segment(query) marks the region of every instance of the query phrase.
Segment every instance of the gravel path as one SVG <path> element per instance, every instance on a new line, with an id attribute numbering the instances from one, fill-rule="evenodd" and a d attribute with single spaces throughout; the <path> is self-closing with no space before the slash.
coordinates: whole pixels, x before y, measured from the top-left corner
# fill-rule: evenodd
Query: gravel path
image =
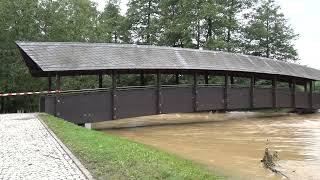
<path id="1" fill-rule="evenodd" d="M 0 115 L 0 180 L 5 179 L 28 179 L 32 180 L 37 179 L 86 179 L 86 177 L 74 162 L 69 156 L 38 119 L 36 114 L 6 114 L 4 115 Z"/>

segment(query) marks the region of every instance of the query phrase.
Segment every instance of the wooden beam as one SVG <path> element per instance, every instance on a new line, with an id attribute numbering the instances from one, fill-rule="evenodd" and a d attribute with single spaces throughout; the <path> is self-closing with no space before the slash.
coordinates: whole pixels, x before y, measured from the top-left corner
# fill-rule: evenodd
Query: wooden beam
<path id="1" fill-rule="evenodd" d="M 141 86 L 145 86 L 145 77 L 143 72 L 141 72 L 140 75 L 140 84 Z"/>
<path id="2" fill-rule="evenodd" d="M 116 91 L 117 83 L 116 78 L 117 80 L 117 75 L 116 71 L 113 70 L 112 73 L 112 107 L 111 105 L 112 109 L 111 108 L 112 115 L 112 119 L 115 120 L 117 119 L 117 109 L 116 96 L 117 98 Z"/>
<path id="3" fill-rule="evenodd" d="M 295 79 L 292 79 L 291 82 L 291 96 L 292 102 L 291 100 L 292 104 L 292 108 L 296 108 L 296 83 Z"/>
<path id="4" fill-rule="evenodd" d="M 55 100 L 54 112 L 54 116 L 59 117 L 60 115 L 60 114 L 57 109 L 58 109 L 58 105 L 59 105 L 61 100 L 60 97 L 60 93 L 56 93 Z M 59 91 L 61 90 L 61 76 L 58 74 L 56 74 L 56 90 Z"/>
<path id="5" fill-rule="evenodd" d="M 180 81 L 179 83 L 179 73 L 176 73 L 175 75 L 175 79 L 176 85 L 179 85 Z"/>
<path id="6" fill-rule="evenodd" d="M 162 114 L 162 103 L 161 98 L 162 100 L 161 85 L 161 75 L 159 70 L 156 75 L 156 79 L 157 93 L 157 112 L 158 114 Z"/>
<path id="7" fill-rule="evenodd" d="M 313 109 L 313 82 L 314 81 L 310 80 L 309 85 L 309 90 L 310 88 L 309 93 L 309 101 L 310 109 Z"/>
<path id="8" fill-rule="evenodd" d="M 272 80 L 272 92 L 273 106 L 274 109 L 277 108 L 277 92 L 276 94 L 277 88 L 277 77 L 275 74 Z"/>
<path id="9" fill-rule="evenodd" d="M 230 84 L 233 85 L 234 85 L 234 76 L 230 76 Z"/>
<path id="10" fill-rule="evenodd" d="M 198 87 L 197 89 L 198 85 L 198 80 L 197 76 L 198 77 L 197 73 L 194 73 L 193 76 L 193 106 L 194 112 L 197 112 L 198 106 L 197 95 L 198 97 Z"/>
<path id="11" fill-rule="evenodd" d="M 305 82 L 304 85 L 304 92 L 307 92 L 308 90 L 307 86 L 307 82 Z"/>
<path id="12" fill-rule="evenodd" d="M 103 75 L 101 73 L 98 75 L 99 83 L 99 88 L 103 88 Z"/>
<path id="13" fill-rule="evenodd" d="M 4 103 L 5 99 L 5 97 L 0 97 L 1 102 L 1 106 L 0 104 L 1 108 L 0 113 L 5 113 L 4 108 L 5 101 Z"/>
<path id="14" fill-rule="evenodd" d="M 254 94 L 255 80 L 255 74 L 252 74 L 250 81 L 250 108 L 253 109 L 254 109 Z"/>
<path id="15" fill-rule="evenodd" d="M 209 83 L 209 77 L 208 72 L 205 72 L 204 79 L 205 77 L 205 84 L 208 85 Z"/>
<path id="16" fill-rule="evenodd" d="M 48 78 L 48 91 L 52 91 L 52 77 L 50 75 Z"/>
<path id="17" fill-rule="evenodd" d="M 61 76 L 58 74 L 56 74 L 56 90 L 61 90 Z"/>
<path id="18" fill-rule="evenodd" d="M 228 93 L 229 83 L 229 79 L 228 72 L 226 72 L 225 77 L 224 93 L 224 109 L 227 110 L 228 108 Z"/>

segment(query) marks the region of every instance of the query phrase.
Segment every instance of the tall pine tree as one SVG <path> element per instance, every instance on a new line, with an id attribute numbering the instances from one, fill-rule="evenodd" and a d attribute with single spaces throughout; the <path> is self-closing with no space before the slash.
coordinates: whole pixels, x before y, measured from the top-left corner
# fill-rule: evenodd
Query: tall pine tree
<path id="1" fill-rule="evenodd" d="M 263 0 L 259 6 L 255 8 L 251 16 L 248 16 L 249 20 L 248 24 L 244 30 L 244 48 L 243 52 L 247 54 L 251 54 L 281 60 L 297 60 L 298 58 L 297 50 L 294 47 L 294 41 L 297 37 L 293 30 L 288 23 L 288 22 L 283 13 L 279 12 L 281 11 L 280 6 L 277 5 L 274 0 Z"/>
<path id="2" fill-rule="evenodd" d="M 191 18 L 187 12 L 191 7 L 186 5 L 185 0 L 162 0 L 160 4 L 161 15 L 160 20 L 161 33 L 159 45 L 162 45 L 176 47 L 193 47 L 192 40 Z"/>
<path id="3" fill-rule="evenodd" d="M 130 24 L 133 41 L 134 41 L 141 44 L 156 44 L 158 40 L 159 20 L 159 4 L 160 0 L 130 0 L 128 4 L 128 7 L 127 16 Z"/>
<path id="4" fill-rule="evenodd" d="M 256 0 L 205 0 L 205 1 L 201 10 L 204 15 L 205 23 L 204 23 L 206 35 L 206 41 L 203 46 L 208 49 L 235 52 L 239 51 L 238 47 L 239 43 L 240 32 L 242 21 L 240 18 L 242 13 L 253 5 Z"/>
<path id="5" fill-rule="evenodd" d="M 40 24 L 41 31 L 44 37 L 43 38 L 48 41 L 94 41 L 96 36 L 97 18 L 98 13 L 96 9 L 96 5 L 89 0 L 44 0 L 40 1 L 41 9 L 39 9 L 39 15 L 38 19 L 41 25 Z"/>
<path id="6" fill-rule="evenodd" d="M 110 0 L 101 14 L 99 18 L 99 39 L 96 41 L 107 42 L 119 43 L 124 42 L 129 42 L 128 35 L 129 37 L 128 31 L 129 31 L 126 17 L 122 16 L 120 13 L 119 1 L 117 0 Z"/>
<path id="7" fill-rule="evenodd" d="M 224 35 L 225 29 L 225 18 L 223 15 L 224 7 L 219 0 L 205 0 L 205 1 L 202 5 L 201 10 L 203 15 L 204 21 L 203 27 L 204 31 L 205 41 L 204 45 L 203 45 L 205 49 L 216 50 L 225 50 L 226 48 L 226 44 Z"/>

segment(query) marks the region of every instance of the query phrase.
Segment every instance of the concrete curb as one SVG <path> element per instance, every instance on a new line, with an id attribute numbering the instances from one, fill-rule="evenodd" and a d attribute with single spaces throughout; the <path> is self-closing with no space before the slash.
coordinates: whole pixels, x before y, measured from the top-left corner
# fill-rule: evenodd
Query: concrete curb
<path id="1" fill-rule="evenodd" d="M 53 138 L 57 141 L 59 145 L 66 153 L 72 160 L 75 164 L 80 170 L 88 180 L 94 180 L 94 179 L 91 174 L 82 164 L 79 159 L 74 156 L 73 154 L 63 143 L 55 134 L 43 121 L 39 116 L 39 114 L 36 114 L 36 116 L 37 118 L 46 129 Z"/>

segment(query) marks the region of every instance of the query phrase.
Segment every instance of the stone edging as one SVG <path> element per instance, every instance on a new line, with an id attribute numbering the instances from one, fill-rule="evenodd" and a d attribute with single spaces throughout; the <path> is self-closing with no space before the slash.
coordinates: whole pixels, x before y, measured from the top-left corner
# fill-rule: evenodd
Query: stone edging
<path id="1" fill-rule="evenodd" d="M 37 117 L 37 118 L 46 129 L 53 138 L 57 141 L 59 145 L 66 153 L 72 160 L 75 164 L 80 170 L 88 180 L 94 180 L 94 179 L 91 174 L 82 164 L 72 153 L 62 142 L 55 134 L 43 121 L 39 116 L 40 115 L 36 115 Z"/>

